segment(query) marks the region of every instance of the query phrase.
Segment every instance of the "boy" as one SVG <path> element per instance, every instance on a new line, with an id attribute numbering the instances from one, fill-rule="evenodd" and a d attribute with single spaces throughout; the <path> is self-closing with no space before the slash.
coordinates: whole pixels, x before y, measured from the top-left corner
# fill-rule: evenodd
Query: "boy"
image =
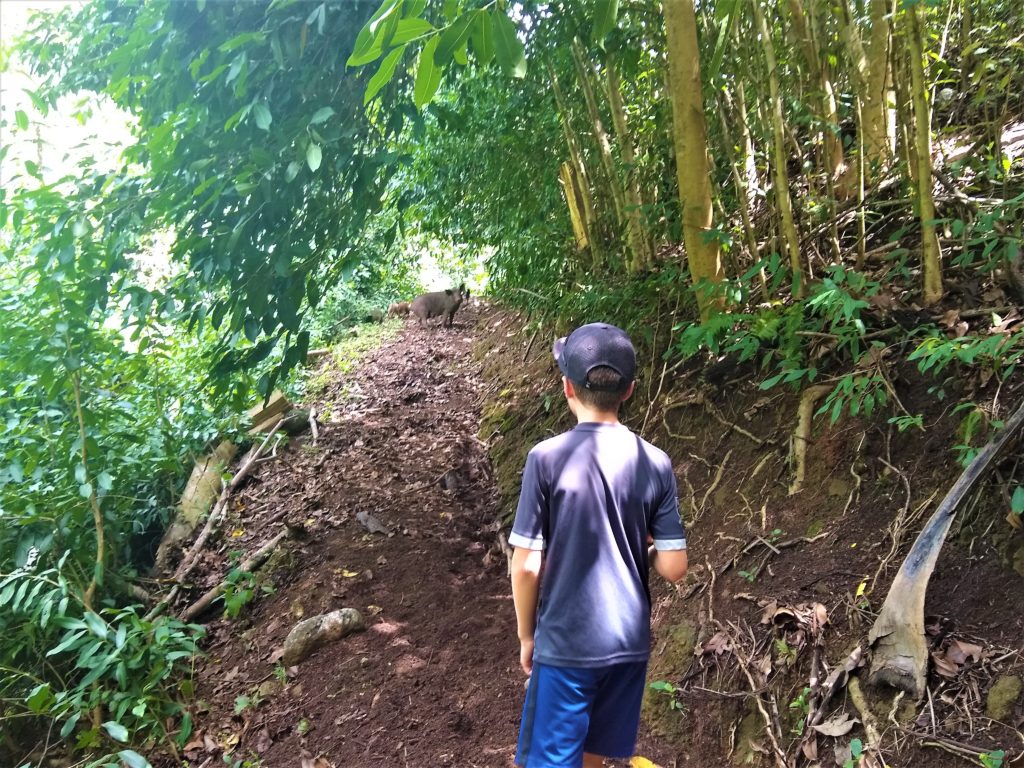
<path id="1" fill-rule="evenodd" d="M 649 565 L 672 583 L 684 577 L 687 569 L 685 533 L 678 509 L 675 480 L 668 456 L 618 423 L 618 408 L 633 393 L 636 356 L 627 334 L 615 326 L 593 322 L 556 341 L 552 351 L 562 373 L 563 393 L 578 423 L 574 429 L 536 445 L 527 457 L 519 503 L 509 542 L 513 547 L 512 586 L 517 619 L 521 666 L 529 678 L 515 763 L 524 768 L 590 768 L 602 765 L 604 758 L 629 758 L 634 753 L 650 643 Z"/>

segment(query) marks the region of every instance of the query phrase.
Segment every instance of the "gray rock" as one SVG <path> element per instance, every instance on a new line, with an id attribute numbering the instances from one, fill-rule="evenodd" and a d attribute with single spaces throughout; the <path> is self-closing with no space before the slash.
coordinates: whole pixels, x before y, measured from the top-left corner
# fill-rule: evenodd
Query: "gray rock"
<path id="1" fill-rule="evenodd" d="M 324 645 L 342 638 L 350 633 L 365 630 L 365 622 L 358 609 L 344 608 L 301 621 L 292 629 L 285 640 L 282 660 L 286 667 L 300 663 L 316 650 Z"/>

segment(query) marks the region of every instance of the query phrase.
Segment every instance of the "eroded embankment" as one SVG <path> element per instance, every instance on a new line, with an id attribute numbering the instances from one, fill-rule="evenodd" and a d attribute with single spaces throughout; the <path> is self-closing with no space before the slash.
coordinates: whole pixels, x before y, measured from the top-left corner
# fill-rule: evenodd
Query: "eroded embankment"
<path id="1" fill-rule="evenodd" d="M 809 436 L 803 487 L 794 494 L 791 443 L 798 422 L 799 394 L 782 388 L 762 392 L 753 373 L 727 359 L 708 366 L 685 366 L 664 376 L 661 363 L 642 371 L 637 398 L 626 407 L 623 420 L 673 457 L 688 534 L 692 571 L 684 585 L 655 587 L 656 638 L 649 679 L 660 684 L 647 693 L 642 751 L 667 766 L 723 765 L 834 764 L 833 753 L 852 761 L 851 741 L 869 742 L 864 726 L 842 718 L 873 719 L 881 757 L 891 766 L 964 766 L 1024 751 L 1019 683 L 1022 673 L 1024 534 L 1007 525 L 1005 487 L 1017 461 L 1013 454 L 968 496 L 943 550 L 927 593 L 929 643 L 933 648 L 928 697 L 912 703 L 868 689 L 863 713 L 851 702 L 845 674 L 840 674 L 829 702 L 804 691 L 842 665 L 870 628 L 899 566 L 918 530 L 961 472 L 954 455 L 957 420 L 913 365 L 893 359 L 885 364 L 902 409 L 921 416 L 926 429 L 901 432 L 879 413 L 874 420 L 816 418 Z M 488 441 L 506 519 L 512 511 L 525 452 L 538 440 L 572 425 L 558 391 L 557 372 L 545 344 L 517 331 L 522 319 L 506 314 L 491 320 L 477 348 L 490 389 L 484 406 L 481 436 Z M 973 398 L 1017 402 L 1021 396 L 983 381 L 944 382 L 946 387 L 971 388 Z M 827 731 L 806 739 L 808 717 Z"/>

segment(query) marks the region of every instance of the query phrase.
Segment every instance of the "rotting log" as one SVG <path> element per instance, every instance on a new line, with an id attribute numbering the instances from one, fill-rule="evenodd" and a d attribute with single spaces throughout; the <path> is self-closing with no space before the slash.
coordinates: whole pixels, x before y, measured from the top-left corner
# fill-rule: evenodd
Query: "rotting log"
<path id="1" fill-rule="evenodd" d="M 268 428 L 274 425 L 281 415 L 291 409 L 292 405 L 284 394 L 276 389 L 266 401 L 255 406 L 248 411 L 250 419 L 250 434 L 261 432 L 266 432 Z"/>
<path id="2" fill-rule="evenodd" d="M 223 474 L 237 452 L 237 446 L 230 441 L 226 440 L 220 443 L 215 450 L 197 461 L 179 501 L 174 520 L 165 533 L 158 548 L 155 560 L 155 569 L 158 574 L 167 571 L 172 552 L 180 548 L 183 542 L 191 536 L 202 519 L 208 512 L 223 487 Z"/>
<path id="3" fill-rule="evenodd" d="M 883 684 L 902 690 L 918 700 L 925 692 L 928 656 L 924 625 L 925 594 L 929 580 L 959 504 L 999 452 L 1024 425 L 1024 403 L 1007 422 L 1004 428 L 983 447 L 960 476 L 922 529 L 893 581 L 879 615 L 869 633 L 869 641 L 873 650 L 869 680 L 873 684 Z"/>
<path id="4" fill-rule="evenodd" d="M 229 498 L 245 480 L 256 465 L 270 439 L 285 420 L 281 418 L 259 446 L 251 449 L 242 462 L 241 466 L 229 483 L 225 485 L 216 503 L 208 516 L 206 524 L 189 551 L 185 554 L 174 575 L 174 581 L 181 583 L 196 565 L 200 553 L 207 540 L 222 518 Z"/>

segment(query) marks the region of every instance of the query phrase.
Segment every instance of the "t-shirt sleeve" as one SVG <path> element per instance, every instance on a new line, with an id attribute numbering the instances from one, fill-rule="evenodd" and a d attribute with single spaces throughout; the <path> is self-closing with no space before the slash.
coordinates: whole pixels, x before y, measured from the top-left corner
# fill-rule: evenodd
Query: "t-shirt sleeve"
<path id="1" fill-rule="evenodd" d="M 677 495 L 677 482 L 670 468 L 665 473 L 665 490 L 659 505 L 654 514 L 650 528 L 656 550 L 686 550 L 686 534 L 679 510 Z"/>
<path id="2" fill-rule="evenodd" d="M 532 550 L 544 550 L 544 518 L 547 512 L 547 493 L 542 481 L 538 457 L 532 450 L 528 455 L 522 478 L 521 492 L 511 534 L 508 541 L 510 546 Z"/>

